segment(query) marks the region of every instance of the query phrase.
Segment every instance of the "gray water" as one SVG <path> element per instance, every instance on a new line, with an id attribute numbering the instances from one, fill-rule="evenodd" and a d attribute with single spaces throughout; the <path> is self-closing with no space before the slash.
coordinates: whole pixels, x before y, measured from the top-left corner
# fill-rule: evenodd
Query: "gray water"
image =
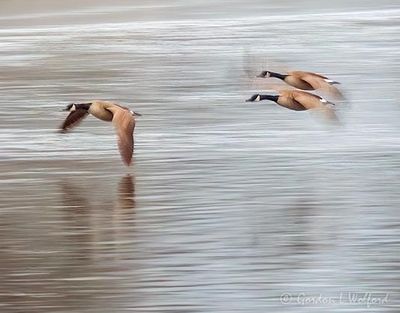
<path id="1" fill-rule="evenodd" d="M 171 2 L 171 7 L 154 2 L 145 7 L 118 0 L 114 6 L 97 5 L 94 0 L 80 10 L 47 8 L 31 7 L 32 12 L 4 5 L 0 20 L 0 278 L 0 312 L 319 312 L 397 312 L 400 304 L 399 230 L 400 180 L 400 91 L 400 6 L 394 2 L 370 3 L 348 2 L 346 7 L 303 6 L 286 1 L 279 5 L 252 0 L 251 7 L 243 3 Z M 245 98 L 267 86 L 251 77 L 266 67 L 274 70 L 301 69 L 320 72 L 340 81 L 346 100 L 337 102 L 336 109 L 342 125 L 338 128 L 322 124 L 307 112 L 293 112 L 266 102 L 244 103 Z M 135 131 L 134 166 L 126 169 L 119 158 L 113 126 L 89 117 L 69 135 L 56 132 L 66 113 L 60 110 L 68 103 L 92 99 L 116 100 L 141 113 Z M 365 295 L 382 302 L 371 304 Z"/>

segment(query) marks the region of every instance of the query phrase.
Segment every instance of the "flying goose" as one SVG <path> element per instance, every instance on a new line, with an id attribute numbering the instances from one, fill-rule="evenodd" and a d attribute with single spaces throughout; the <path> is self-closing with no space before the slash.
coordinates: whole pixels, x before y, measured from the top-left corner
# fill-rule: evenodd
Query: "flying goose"
<path id="1" fill-rule="evenodd" d="M 325 91 L 329 93 L 339 99 L 342 99 L 343 97 L 342 93 L 333 85 L 341 83 L 330 79 L 322 75 L 310 72 L 300 71 L 291 71 L 286 74 L 282 74 L 270 71 L 262 71 L 257 77 L 263 78 L 272 77 L 277 78 L 283 81 L 289 85 L 302 90 L 315 90 L 320 89 Z"/>
<path id="2" fill-rule="evenodd" d="M 133 134 L 135 125 L 135 116 L 140 116 L 140 114 L 130 110 L 129 108 L 122 106 L 113 102 L 99 100 L 83 103 L 73 103 L 68 105 L 63 111 L 69 111 L 70 113 L 60 127 L 61 132 L 66 132 L 76 126 L 89 114 L 90 114 L 103 121 L 112 121 L 118 136 L 118 146 L 123 162 L 128 166 L 131 164 L 134 144 Z"/>
<path id="3" fill-rule="evenodd" d="M 278 95 L 270 95 L 254 94 L 253 96 L 246 100 L 246 102 L 255 102 L 265 100 L 269 100 L 275 102 L 281 106 L 295 111 L 312 110 L 322 114 L 324 118 L 330 121 L 339 121 L 332 107 L 328 106 L 329 104 L 333 105 L 335 104 L 321 97 L 308 92 L 296 90 L 281 90 Z"/>

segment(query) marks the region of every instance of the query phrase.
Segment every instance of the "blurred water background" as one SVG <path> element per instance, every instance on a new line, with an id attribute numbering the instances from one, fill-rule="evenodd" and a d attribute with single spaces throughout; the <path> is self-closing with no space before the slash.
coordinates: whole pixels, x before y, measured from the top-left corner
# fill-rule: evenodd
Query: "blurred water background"
<path id="1" fill-rule="evenodd" d="M 323 312 L 398 312 L 400 284 L 399 246 L 400 131 L 400 4 L 396 1 L 211 1 L 72 1 L 0 1 L 0 312 Z M 247 104 L 243 101 L 261 86 L 248 77 L 267 67 L 274 70 L 300 69 L 321 72 L 340 82 L 347 99 L 336 106 L 343 125 L 335 129 L 319 123 L 306 112 L 295 112 L 264 102 Z M 66 115 L 60 111 L 67 103 L 106 98 L 126 104 L 143 115 L 137 120 L 134 166 L 126 169 L 119 158 L 113 126 L 89 117 L 74 131 L 64 136 L 55 131 Z M 369 307 L 364 303 L 350 303 L 348 292 L 370 293 L 381 299 L 387 294 L 389 300 Z M 320 296 L 333 298 L 332 303 L 301 303 L 303 298 Z M 280 297 L 289 293 L 288 305 Z"/>

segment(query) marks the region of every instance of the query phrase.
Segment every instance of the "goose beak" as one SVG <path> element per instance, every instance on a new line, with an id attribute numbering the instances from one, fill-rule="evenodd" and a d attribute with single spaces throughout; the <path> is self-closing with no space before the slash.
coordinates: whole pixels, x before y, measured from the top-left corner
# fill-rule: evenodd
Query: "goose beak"
<path id="1" fill-rule="evenodd" d="M 268 75 L 269 77 L 269 72 L 266 71 L 262 71 L 261 73 L 256 76 L 256 77 L 260 78 L 264 78 Z"/>
<path id="2" fill-rule="evenodd" d="M 246 99 L 245 102 L 252 102 L 252 100 L 250 99 Z"/>

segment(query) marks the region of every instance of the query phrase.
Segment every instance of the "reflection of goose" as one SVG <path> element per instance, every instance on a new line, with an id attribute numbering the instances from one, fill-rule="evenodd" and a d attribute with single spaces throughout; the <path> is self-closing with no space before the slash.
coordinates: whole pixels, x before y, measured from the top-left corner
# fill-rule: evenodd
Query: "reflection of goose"
<path id="1" fill-rule="evenodd" d="M 95 248 L 92 244 L 105 241 L 110 242 L 110 248 L 115 246 L 116 251 L 119 252 L 116 242 L 120 242 L 128 230 L 130 235 L 133 228 L 125 226 L 134 221 L 134 210 L 135 206 L 134 191 L 135 190 L 134 179 L 131 175 L 126 175 L 121 177 L 115 192 L 116 193 L 115 202 L 111 201 L 113 197 L 112 192 L 103 196 L 94 192 L 99 188 L 84 187 L 73 184 L 67 180 L 61 181 L 62 199 L 62 207 L 65 214 L 64 220 L 65 226 L 65 238 L 67 243 L 72 242 L 73 247 L 78 248 L 76 251 L 80 255 L 80 258 L 91 256 Z"/>
<path id="2" fill-rule="evenodd" d="M 119 221 L 126 219 L 126 216 L 122 216 L 120 212 L 131 213 L 135 206 L 135 189 L 134 178 L 130 175 L 124 175 L 120 180 L 115 192 L 117 196 L 114 205 L 110 202 L 112 195 L 105 195 L 106 200 L 102 201 L 101 196 L 97 194 L 89 193 L 90 187 L 84 188 L 75 185 L 65 180 L 61 183 L 62 193 L 62 199 L 63 209 L 66 213 L 67 231 L 68 236 L 79 237 L 79 242 L 87 244 L 92 241 L 98 241 L 97 236 L 103 236 L 102 234 L 104 229 L 115 229 L 119 227 Z M 109 236 L 114 232 L 106 232 Z M 93 202 L 90 201 L 90 195 L 93 198 Z M 101 204 L 94 204 L 100 200 Z"/>
<path id="3" fill-rule="evenodd" d="M 64 180 L 61 182 L 62 198 L 62 209 L 65 215 L 64 220 L 65 236 L 66 242 L 62 243 L 67 246 L 70 241 L 81 261 L 85 259 L 90 259 L 92 248 L 93 248 L 91 244 L 94 239 L 91 230 L 93 227 L 93 220 L 92 215 L 93 209 L 90 203 L 86 197 L 84 191 L 80 188 L 72 184 L 68 180 Z"/>
<path id="4" fill-rule="evenodd" d="M 135 178 L 128 174 L 121 178 L 118 184 L 116 202 L 114 206 L 112 214 L 111 219 L 113 234 L 115 241 L 121 242 L 115 245 L 116 251 L 125 250 L 125 248 L 121 246 L 126 242 L 131 240 L 132 231 L 134 231 L 134 227 L 131 227 L 135 222 L 135 185 L 134 179 Z"/>
<path id="5" fill-rule="evenodd" d="M 112 121 L 116 129 L 118 136 L 118 145 L 123 162 L 127 165 L 131 165 L 134 144 L 133 135 L 135 124 L 135 120 L 134 116 L 139 114 L 115 103 L 107 101 L 94 100 L 94 101 L 86 103 L 76 103 L 68 105 L 65 109 L 65 111 L 71 111 L 61 126 L 61 130 L 65 132 L 70 129 L 79 124 L 89 113 L 99 119 L 105 121 Z"/>
<path id="6" fill-rule="evenodd" d="M 97 209 L 90 202 L 86 196 L 87 192 L 86 190 L 73 185 L 67 181 L 63 181 L 61 184 L 62 188 L 63 202 L 64 209 L 71 213 L 86 215 L 90 215 L 91 211 L 92 213 Z M 135 206 L 135 183 L 133 175 L 127 174 L 121 178 L 118 184 L 117 193 L 117 202 L 116 207 L 120 208 L 133 209 Z"/>
<path id="7" fill-rule="evenodd" d="M 63 181 L 61 184 L 63 199 L 64 208 L 75 213 L 80 213 L 84 214 L 91 210 L 90 204 L 84 195 L 82 195 L 81 189 L 71 184 L 67 181 Z"/>
<path id="8" fill-rule="evenodd" d="M 131 209 L 135 207 L 135 196 L 134 191 L 135 193 L 135 187 L 134 178 L 130 175 L 129 174 L 123 177 L 122 177 L 119 183 L 118 188 L 118 207 L 124 209 Z"/>

